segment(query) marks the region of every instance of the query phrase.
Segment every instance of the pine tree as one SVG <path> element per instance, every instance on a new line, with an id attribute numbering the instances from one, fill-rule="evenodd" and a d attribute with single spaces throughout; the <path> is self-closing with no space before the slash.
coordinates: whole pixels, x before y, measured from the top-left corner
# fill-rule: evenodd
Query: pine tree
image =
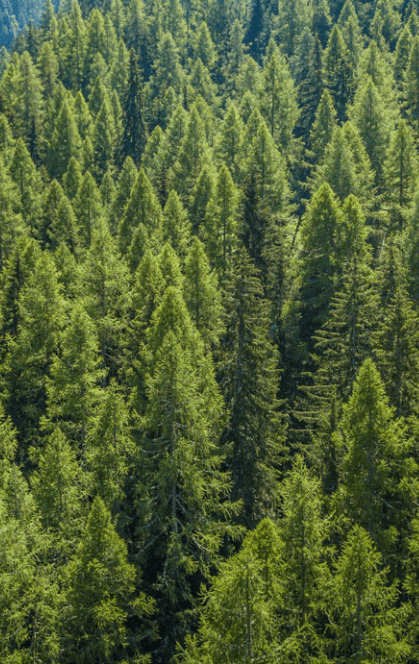
<path id="1" fill-rule="evenodd" d="M 201 170 L 210 160 L 210 151 L 206 137 L 204 123 L 200 115 L 196 103 L 191 108 L 185 133 L 174 169 L 175 174 L 174 181 L 174 185 L 181 198 L 188 199 L 191 194 L 198 177 Z"/>
<path id="2" fill-rule="evenodd" d="M 343 127 L 334 127 L 331 140 L 325 150 L 324 155 L 313 176 L 313 189 L 316 190 L 322 183 L 327 182 L 331 187 L 338 198 L 342 202 L 351 194 L 356 196 L 364 206 L 371 207 L 373 200 L 373 174 L 370 167 L 370 162 L 366 154 L 363 163 L 357 163 L 356 155 L 354 154 L 345 129 L 346 123 Z"/>
<path id="3" fill-rule="evenodd" d="M 402 87 L 404 76 L 407 69 L 412 42 L 412 35 L 408 27 L 405 25 L 399 36 L 396 46 L 395 53 L 394 72 L 394 76 L 399 88 Z"/>
<path id="4" fill-rule="evenodd" d="M 42 215 L 37 234 L 43 248 L 50 245 L 52 227 L 56 218 L 59 205 L 64 195 L 61 185 L 54 179 L 51 184 L 44 194 L 44 199 L 42 203 L 41 213 Z"/>
<path id="5" fill-rule="evenodd" d="M 310 13 L 308 3 L 303 0 L 287 0 L 278 7 L 278 16 L 276 20 L 276 30 L 283 50 L 288 57 L 295 52 L 295 48 L 299 37 L 302 33 L 305 27 L 310 25 Z"/>
<path id="6" fill-rule="evenodd" d="M 40 191 L 42 187 L 40 174 L 37 170 L 29 152 L 21 138 L 16 141 L 14 152 L 9 167 L 9 172 L 13 180 L 17 184 L 20 196 L 20 209 L 23 219 L 27 225 L 33 228 L 36 224 L 39 213 Z"/>
<path id="7" fill-rule="evenodd" d="M 356 125 L 362 138 L 373 168 L 375 175 L 375 185 L 380 188 L 384 187 L 384 163 L 387 150 L 389 146 L 391 130 L 392 130 L 391 118 L 386 110 L 382 96 L 371 78 L 367 75 L 363 81 L 359 85 L 350 114 L 353 121 Z"/>
<path id="8" fill-rule="evenodd" d="M 113 164 L 116 145 L 117 143 L 117 127 L 110 104 L 105 101 L 100 108 L 95 121 L 92 132 L 93 155 L 95 168 L 95 174 L 98 181 L 101 182 L 107 168 Z"/>
<path id="9" fill-rule="evenodd" d="M 312 16 L 311 23 L 311 28 L 313 33 L 320 41 L 323 48 L 325 48 L 327 43 L 332 21 L 331 18 L 328 0 L 314 0 L 311 5 L 311 12 Z"/>
<path id="10" fill-rule="evenodd" d="M 221 161 L 227 166 L 236 184 L 241 173 L 241 168 L 244 158 L 243 142 L 244 140 L 244 124 L 240 117 L 238 110 L 233 101 L 228 106 L 221 125 L 218 138 L 217 151 Z"/>
<path id="11" fill-rule="evenodd" d="M 42 45 L 39 56 L 38 65 L 40 72 L 40 77 L 43 90 L 46 98 L 53 98 L 59 71 L 59 64 L 57 56 L 55 53 L 51 42 L 47 41 Z"/>
<path id="12" fill-rule="evenodd" d="M 332 299 L 328 318 L 324 325 L 315 335 L 319 366 L 317 374 L 326 374 L 329 381 L 338 385 L 338 392 L 342 397 L 350 395 L 356 376 L 372 345 L 370 339 L 377 305 L 373 290 L 373 278 L 370 266 L 371 260 L 370 248 L 367 242 L 367 229 L 361 207 L 356 197 L 352 195 L 346 199 L 342 209 L 344 218 L 342 263 L 341 285 Z"/>
<path id="13" fill-rule="evenodd" d="M 68 85 L 69 88 L 76 92 L 81 90 L 83 83 L 83 73 L 86 48 L 86 25 L 83 19 L 79 3 L 74 0 L 72 0 L 70 11 L 67 16 L 64 25 L 67 28 L 62 36 L 63 49 L 62 53 L 60 71 L 63 75 L 63 83 Z"/>
<path id="14" fill-rule="evenodd" d="M 404 264 L 404 258 L 396 241 L 389 240 L 386 244 L 378 270 L 377 281 L 380 287 L 381 305 L 385 314 L 379 318 L 375 339 L 375 354 L 377 366 L 383 376 L 390 402 L 395 409 L 397 417 L 403 416 L 407 418 L 416 412 L 417 374 L 417 368 L 419 359 L 418 350 L 418 318 L 414 305 L 409 296 L 408 289 L 407 272 Z"/>
<path id="15" fill-rule="evenodd" d="M 210 107 L 215 108 L 217 105 L 218 101 L 216 93 L 216 85 L 212 82 L 210 74 L 206 66 L 202 62 L 200 58 L 196 59 L 191 72 L 188 83 L 188 99 L 190 103 L 194 103 L 200 95 Z"/>
<path id="16" fill-rule="evenodd" d="M 266 280 L 270 260 L 265 251 L 266 246 L 271 243 L 277 218 L 281 217 L 288 220 L 290 215 L 288 176 L 284 159 L 276 147 L 265 122 L 262 120 L 248 151 L 245 174 L 243 203 L 244 209 L 241 233 L 245 247 L 254 261 L 257 268 L 262 270 L 262 277 Z"/>
<path id="17" fill-rule="evenodd" d="M 109 209 L 108 215 L 109 219 L 109 225 L 113 236 L 115 236 L 117 231 L 117 224 L 122 214 L 136 180 L 138 174 L 133 161 L 131 157 L 127 157 L 120 171 L 116 185 L 116 191 Z"/>
<path id="18" fill-rule="evenodd" d="M 404 79 L 404 95 L 406 102 L 406 112 L 411 122 L 415 128 L 418 126 L 419 113 L 418 112 L 419 88 L 419 37 L 417 34 L 412 40 L 407 67 Z"/>
<path id="19" fill-rule="evenodd" d="M 192 45 L 193 57 L 194 62 L 199 58 L 205 67 L 210 71 L 212 70 L 217 59 L 217 53 L 207 24 L 204 20 L 197 29 L 195 37 L 195 43 Z"/>
<path id="20" fill-rule="evenodd" d="M 27 282 L 34 269 L 35 264 L 39 254 L 39 245 L 34 239 L 23 235 L 17 239 L 7 260 L 2 267 L 1 286 L 1 299 L 0 303 L 1 313 L 1 337 L 2 359 L 7 349 L 7 344 L 4 342 L 9 334 L 12 338 L 16 335 L 18 323 L 20 318 L 19 300 L 22 288 Z"/>
<path id="21" fill-rule="evenodd" d="M 19 213 L 20 204 L 18 188 L 16 184 L 11 178 L 5 167 L 2 157 L 0 155 L 0 267 L 3 268 L 4 264 L 11 252 L 17 238 L 24 230 L 21 217 Z"/>
<path id="22" fill-rule="evenodd" d="M 14 117 L 14 125 L 17 136 L 23 139 L 29 150 L 32 158 L 36 158 L 38 154 L 38 136 L 43 113 L 43 107 L 42 86 L 38 72 L 29 54 L 26 50 L 20 57 L 16 75 L 15 88 L 15 96 L 12 102 L 12 110 Z"/>

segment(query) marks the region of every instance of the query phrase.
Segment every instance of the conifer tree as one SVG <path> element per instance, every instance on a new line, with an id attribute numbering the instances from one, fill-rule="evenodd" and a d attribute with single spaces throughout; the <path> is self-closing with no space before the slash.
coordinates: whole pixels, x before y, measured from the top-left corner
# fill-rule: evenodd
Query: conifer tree
<path id="1" fill-rule="evenodd" d="M 21 460 L 27 462 L 28 446 L 38 438 L 40 417 L 45 414 L 47 374 L 51 366 L 53 353 L 57 349 L 60 333 L 64 324 L 64 304 L 59 285 L 57 272 L 53 260 L 45 251 L 37 258 L 32 274 L 21 291 L 19 304 L 20 316 L 15 337 L 8 342 L 7 355 L 3 365 L 2 380 L 5 397 L 5 406 L 19 434 Z"/>
<path id="2" fill-rule="evenodd" d="M 213 198 L 208 202 L 206 210 L 205 228 L 204 232 L 210 260 L 216 267 L 221 277 L 226 277 L 230 270 L 233 258 L 238 241 L 238 216 L 239 194 L 233 182 L 230 172 L 224 164 L 219 171 L 216 189 Z"/>
<path id="3" fill-rule="evenodd" d="M 294 53 L 297 42 L 305 27 L 310 25 L 310 17 L 308 3 L 303 0 L 287 0 L 278 7 L 278 15 L 276 21 L 276 29 L 282 48 L 288 57 Z"/>
<path id="4" fill-rule="evenodd" d="M 416 153 L 413 134 L 405 120 L 401 119 L 391 141 L 384 166 L 386 185 L 386 196 L 392 207 L 391 213 L 392 223 L 396 226 L 396 230 L 402 230 L 407 216 L 407 209 L 410 205 L 412 200 L 413 194 L 417 184 L 417 164 Z"/>
<path id="5" fill-rule="evenodd" d="M 315 161 L 321 161 L 327 145 L 330 143 L 336 119 L 336 112 L 331 95 L 326 88 L 322 95 L 316 110 L 312 127 L 310 132 L 309 145 Z"/>
<path id="6" fill-rule="evenodd" d="M 19 191 L 17 186 L 10 176 L 4 164 L 2 157 L 0 155 L 0 267 L 3 268 L 4 264 L 11 252 L 17 238 L 24 230 L 21 217 L 19 213 L 20 211 Z"/>
<path id="7" fill-rule="evenodd" d="M 295 652 L 292 636 L 288 639 L 280 633 L 278 611 L 282 608 L 284 600 L 282 582 L 284 565 L 283 556 L 283 545 L 278 529 L 270 519 L 263 519 L 253 531 L 248 531 L 239 552 L 232 556 L 221 564 L 218 575 L 212 579 L 212 584 L 204 596 L 205 603 L 201 617 L 197 638 L 192 636 L 179 658 L 181 664 L 196 664 L 200 662 L 221 664 L 227 660 L 233 664 L 274 659 L 280 656 L 285 661 L 291 661 Z"/>
<path id="8" fill-rule="evenodd" d="M 418 352 L 418 319 L 415 308 L 408 294 L 407 274 L 400 248 L 395 240 L 386 243 L 377 273 L 377 281 L 380 287 L 381 303 L 385 314 L 379 318 L 375 339 L 375 354 L 377 366 L 383 376 L 390 402 L 395 409 L 397 417 L 403 416 L 407 418 L 416 412 L 417 370 L 419 357 Z"/>
<path id="9" fill-rule="evenodd" d="M 183 260 L 186 254 L 190 242 L 191 232 L 191 228 L 187 213 L 182 204 L 175 190 L 171 190 L 168 197 L 166 204 L 163 211 L 163 242 L 169 242 L 172 247 L 180 259 Z"/>
<path id="10" fill-rule="evenodd" d="M 77 652 L 77 661 L 81 664 L 114 660 L 120 650 L 127 652 L 129 637 L 127 622 L 128 616 L 141 616 L 152 612 L 152 604 L 141 592 L 135 600 L 135 567 L 128 563 L 127 546 L 117 533 L 110 515 L 101 498 L 97 496 L 93 502 L 83 534 L 76 551 L 66 569 L 65 606 L 65 619 L 63 626 L 64 658 L 69 662 Z"/>
<path id="11" fill-rule="evenodd" d="M 141 93 L 141 84 L 136 57 L 134 51 L 130 50 L 130 55 L 127 85 L 123 101 L 123 131 L 121 140 L 120 157 L 122 163 L 127 157 L 131 157 L 135 164 L 139 165 L 146 141 L 146 128 L 143 113 Z"/>
<path id="12" fill-rule="evenodd" d="M 257 272 L 245 251 L 241 250 L 235 261 L 235 267 L 228 288 L 226 302 L 226 331 L 222 341 L 223 354 L 220 366 L 221 386 L 228 410 L 228 420 L 223 435 L 223 440 L 231 445 L 231 451 L 228 456 L 228 466 L 231 471 L 233 484 L 232 493 L 233 500 L 242 500 L 240 522 L 250 528 L 274 509 L 283 433 L 283 426 L 278 408 L 278 357 L 275 348 L 269 339 L 269 327 L 268 304 L 264 298 Z"/>
<path id="13" fill-rule="evenodd" d="M 65 100 L 56 121 L 55 127 L 49 143 L 48 158 L 48 165 L 50 174 L 60 181 L 67 170 L 71 159 L 80 160 L 80 152 L 82 145 L 81 138 L 77 128 L 74 116 L 67 102 Z"/>
<path id="14" fill-rule="evenodd" d="M 38 154 L 38 137 L 42 120 L 43 110 L 42 86 L 38 70 L 36 69 L 31 57 L 26 50 L 20 57 L 16 76 L 15 87 L 15 96 L 12 102 L 12 107 L 14 118 L 15 133 L 23 139 L 29 150 L 32 158 L 36 158 Z"/>
<path id="15" fill-rule="evenodd" d="M 187 200 L 191 194 L 201 170 L 210 160 L 210 152 L 205 133 L 205 127 L 195 102 L 191 108 L 185 133 L 182 142 L 176 163 L 174 165 L 174 185 L 181 198 Z"/>
<path id="16" fill-rule="evenodd" d="M 119 237 L 119 246 L 122 253 L 126 252 L 133 241 L 136 229 L 144 229 L 144 233 L 154 247 L 159 247 L 161 240 L 163 214 L 160 204 L 149 180 L 143 169 L 141 169 L 137 176 L 135 183 L 132 189 L 119 225 L 118 233 Z"/>
<path id="17" fill-rule="evenodd" d="M 95 175 L 100 183 L 108 167 L 113 163 L 116 144 L 117 144 L 117 126 L 115 122 L 114 117 L 110 104 L 105 101 L 101 106 L 94 123 L 92 134 L 93 154 Z"/>
<path id="18" fill-rule="evenodd" d="M 91 244 L 87 252 L 80 271 L 80 289 L 86 310 L 95 324 L 103 366 L 108 370 L 110 376 L 114 376 L 118 368 L 122 351 L 124 334 L 127 323 L 128 311 L 130 304 L 130 287 L 129 274 L 126 264 L 120 257 L 117 250 L 116 241 L 112 238 L 106 222 L 103 218 L 99 218 L 93 231 Z"/>
<path id="19" fill-rule="evenodd" d="M 418 126 L 419 113 L 418 112 L 418 102 L 419 96 L 418 92 L 419 72 L 419 37 L 417 34 L 412 40 L 408 62 L 404 80 L 404 94 L 406 101 L 406 111 L 409 119 L 415 128 Z"/>
<path id="20" fill-rule="evenodd" d="M 228 106 L 221 125 L 218 138 L 217 149 L 220 159 L 227 167 L 236 183 L 241 173 L 241 167 L 243 162 L 244 156 L 243 144 L 244 140 L 244 124 L 233 101 L 232 101 Z"/>
<path id="21" fill-rule="evenodd" d="M 394 75 L 396 82 L 400 88 L 403 82 L 405 73 L 407 69 L 409 58 L 412 42 L 412 34 L 407 25 L 405 26 L 401 32 L 398 39 L 395 50 Z"/>
<path id="22" fill-rule="evenodd" d="M 23 219 L 27 225 L 33 228 L 36 224 L 39 213 L 39 209 L 41 185 L 41 179 L 40 174 L 37 170 L 29 152 L 21 138 L 16 141 L 14 152 L 9 167 L 9 172 L 12 178 L 17 185 L 20 197 L 20 209 Z"/>
<path id="23" fill-rule="evenodd" d="M 72 0 L 70 11 L 67 16 L 65 25 L 67 29 L 62 38 L 63 44 L 60 71 L 64 76 L 63 83 L 67 84 L 73 91 L 77 92 L 81 90 L 83 83 L 83 77 L 84 63 L 86 48 L 86 26 L 81 11 L 79 3 L 74 0 Z"/>
<path id="24" fill-rule="evenodd" d="M 245 247 L 254 261 L 257 268 L 262 270 L 262 276 L 266 284 L 268 274 L 276 257 L 271 255 L 265 251 L 273 241 L 275 234 L 275 228 L 278 217 L 288 220 L 290 216 L 288 176 L 284 159 L 276 147 L 265 122 L 262 120 L 251 143 L 246 165 L 243 202 L 244 209 L 241 233 Z"/>
<path id="25" fill-rule="evenodd" d="M 331 606 L 333 638 L 331 640 L 333 655 L 340 661 L 351 659 L 356 662 L 379 662 L 384 656 L 387 663 L 408 661 L 410 648 L 402 632 L 405 622 L 406 613 L 403 607 L 396 607 L 398 592 L 396 582 L 388 583 L 388 569 L 382 569 L 382 557 L 365 529 L 357 525 L 350 531 L 337 563 L 332 586 Z"/>
<path id="26" fill-rule="evenodd" d="M 32 238 L 22 235 L 16 239 L 12 250 L 7 260 L 2 267 L 1 286 L 1 301 L 0 305 L 1 313 L 1 336 L 2 358 L 7 349 L 7 344 L 3 343 L 9 334 L 12 338 L 16 335 L 18 323 L 20 318 L 19 300 L 21 291 L 23 287 L 27 282 L 34 269 L 35 264 L 39 254 L 39 244 Z"/>
<path id="27" fill-rule="evenodd" d="M 120 511 L 131 461 L 134 455 L 134 444 L 131 431 L 128 406 L 121 390 L 113 379 L 106 390 L 103 402 L 101 403 L 89 433 L 86 448 L 86 460 L 90 474 L 91 488 L 93 495 L 99 495 L 112 515 L 117 515 Z"/>
<path id="28" fill-rule="evenodd" d="M 391 117 L 386 109 L 381 95 L 370 76 L 367 75 L 359 85 L 350 114 L 353 121 L 356 125 L 362 138 L 373 168 L 375 175 L 375 185 L 382 188 L 384 184 L 384 165 L 385 157 L 390 140 L 390 135 L 392 128 Z"/>
<path id="29" fill-rule="evenodd" d="M 221 295 L 215 273 L 211 271 L 210 264 L 206 255 L 204 246 L 198 238 L 194 237 L 191 243 L 185 263 L 184 286 L 183 290 L 185 299 L 192 321 L 200 333 L 207 351 L 218 346 L 223 327 Z"/>
<path id="30" fill-rule="evenodd" d="M 43 248 L 50 245 L 51 233 L 52 228 L 57 215 L 57 211 L 64 194 L 62 186 L 54 179 L 44 195 L 44 199 L 42 205 L 41 212 L 42 216 L 38 231 L 38 236 Z"/>
<path id="31" fill-rule="evenodd" d="M 332 190 L 326 182 L 316 191 L 311 200 L 301 227 L 301 253 L 300 260 L 301 288 L 300 292 L 301 302 L 301 330 L 304 339 L 308 341 L 316 328 L 320 327 L 326 320 L 331 299 L 335 291 L 337 274 L 340 267 L 340 259 L 342 232 L 343 228 L 341 211 Z"/>
<path id="32" fill-rule="evenodd" d="M 319 481 L 307 468 L 301 455 L 297 455 L 281 486 L 282 509 L 283 515 L 280 526 L 280 535 L 283 542 L 283 557 L 284 563 L 283 578 L 284 596 L 288 598 L 283 610 L 285 623 L 297 642 L 300 661 L 315 661 L 317 655 L 321 661 L 322 650 L 321 641 L 316 633 L 316 620 L 320 618 L 323 602 L 323 595 L 328 584 L 330 574 L 326 563 L 326 550 L 325 542 L 328 532 L 328 525 L 322 514 L 322 499 Z"/>
<path id="33" fill-rule="evenodd" d="M 338 118 L 341 122 L 346 119 L 346 108 L 348 104 L 352 99 L 354 86 L 353 81 L 354 72 L 351 70 L 347 48 L 343 40 L 342 34 L 337 24 L 335 24 L 329 37 L 327 47 L 324 53 L 324 62 L 325 82 L 332 95 Z"/>
<path id="34" fill-rule="evenodd" d="M 373 174 L 370 168 L 370 162 L 366 154 L 364 160 L 360 163 L 353 151 L 352 146 L 348 139 L 348 133 L 345 129 L 347 123 L 342 127 L 334 127 L 331 140 L 326 149 L 322 161 L 318 166 L 313 177 L 313 188 L 315 189 L 322 183 L 327 182 L 342 203 L 350 194 L 355 196 L 366 206 L 371 207 L 373 200 Z"/>
<path id="35" fill-rule="evenodd" d="M 37 468 L 31 476 L 31 484 L 36 504 L 44 527 L 53 533 L 56 539 L 53 545 L 65 560 L 74 548 L 74 540 L 80 533 L 83 517 L 82 500 L 83 494 L 81 470 L 76 458 L 76 454 L 61 430 L 57 426 L 51 434 L 45 446 L 37 456 Z"/>
<path id="36" fill-rule="evenodd" d="M 308 70 L 305 77 L 301 80 L 298 92 L 299 103 L 301 110 L 300 116 L 297 121 L 297 131 L 298 135 L 302 135 L 307 141 L 311 129 L 322 97 L 324 88 L 322 54 L 322 48 L 319 39 L 315 39 L 308 58 Z"/>
<path id="37" fill-rule="evenodd" d="M 51 42 L 47 41 L 42 45 L 39 56 L 38 65 L 40 72 L 40 77 L 43 90 L 46 98 L 52 98 L 56 87 L 59 70 L 59 64 L 57 56 L 55 53 Z"/>
<path id="38" fill-rule="evenodd" d="M 101 216 L 103 211 L 101 196 L 99 190 L 93 177 L 88 169 L 84 175 L 77 192 L 73 205 L 75 211 L 77 216 L 80 232 L 80 238 L 83 247 L 88 248 L 92 240 L 93 230 L 98 220 Z"/>
<path id="39" fill-rule="evenodd" d="M 272 38 L 268 45 L 264 61 L 261 80 L 261 109 L 270 132 L 276 143 L 286 155 L 291 149 L 292 133 L 298 116 L 297 95 L 286 61 Z"/>
<path id="40" fill-rule="evenodd" d="M 46 379 L 47 385 L 47 418 L 44 423 L 45 430 L 50 429 L 58 425 L 72 445 L 76 447 L 78 453 L 85 455 L 85 445 L 88 428 L 99 404 L 103 398 L 103 393 L 99 385 L 105 374 L 100 367 L 98 341 L 94 325 L 81 303 L 77 301 L 71 309 L 67 326 L 61 334 L 61 350 L 53 355 L 50 376 Z"/>
<path id="41" fill-rule="evenodd" d="M 143 440 L 140 452 L 140 462 L 144 469 L 138 480 L 138 506 L 140 559 L 145 570 L 150 591 L 156 598 L 162 632 L 157 647 L 157 656 L 170 661 L 174 654 L 176 641 L 181 641 L 190 629 L 196 604 L 193 589 L 197 582 L 208 579 L 225 534 L 232 530 L 224 520 L 234 509 L 227 500 L 229 488 L 229 477 L 221 468 L 222 457 L 217 447 L 220 426 L 221 404 L 210 357 L 204 359 L 202 342 L 192 324 L 185 305 L 178 291 L 172 287 L 167 289 L 160 306 L 154 313 L 149 337 L 154 359 L 150 376 L 146 381 L 148 401 L 142 421 Z"/>
<path id="42" fill-rule="evenodd" d="M 352 395 L 344 412 L 340 427 L 345 448 L 345 454 L 342 464 L 342 488 L 344 499 L 344 509 L 351 522 L 365 528 L 378 547 L 388 556 L 394 554 L 399 533 L 404 533 L 408 523 L 417 490 L 416 483 L 412 481 L 416 466 L 410 455 L 411 442 L 407 439 L 402 421 L 394 417 L 394 411 L 389 405 L 382 381 L 372 361 L 367 359 L 362 366 L 355 382 Z M 409 476 L 412 480 L 406 485 Z"/>

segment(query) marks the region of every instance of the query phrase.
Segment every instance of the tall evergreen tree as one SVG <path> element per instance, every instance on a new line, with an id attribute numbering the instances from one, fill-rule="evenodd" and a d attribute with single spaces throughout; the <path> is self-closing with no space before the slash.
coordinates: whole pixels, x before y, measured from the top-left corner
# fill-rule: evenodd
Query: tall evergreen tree
<path id="1" fill-rule="evenodd" d="M 264 298 L 257 272 L 245 251 L 241 250 L 235 260 L 235 267 L 228 287 L 226 303 L 226 333 L 222 340 L 223 353 L 219 371 L 222 388 L 229 414 L 223 437 L 224 442 L 232 446 L 228 456 L 228 466 L 231 471 L 233 484 L 232 499 L 243 501 L 239 521 L 251 528 L 263 517 L 272 513 L 275 508 L 278 476 L 281 460 L 284 430 L 278 403 L 278 355 L 269 338 L 269 323 L 268 304 Z"/>
<path id="2" fill-rule="evenodd" d="M 135 164 L 139 165 L 146 142 L 146 130 L 141 93 L 141 82 L 135 52 L 131 50 L 130 55 L 127 85 L 123 101 L 123 130 L 120 149 L 120 158 L 121 164 L 127 156 L 132 158 Z"/>

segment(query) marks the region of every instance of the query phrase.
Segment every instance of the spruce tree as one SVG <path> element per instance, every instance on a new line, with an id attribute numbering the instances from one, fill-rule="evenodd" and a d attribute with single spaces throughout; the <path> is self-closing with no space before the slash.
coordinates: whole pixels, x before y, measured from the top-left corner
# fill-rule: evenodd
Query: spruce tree
<path id="1" fill-rule="evenodd" d="M 231 513 L 233 508 L 228 501 L 229 476 L 221 467 L 222 459 L 217 443 L 220 427 L 221 403 L 210 358 L 203 358 L 203 346 L 198 333 L 192 324 L 181 295 L 169 287 L 153 316 L 149 339 L 153 357 L 150 376 L 146 380 L 148 400 L 144 416 L 141 421 L 142 443 L 139 453 L 139 461 L 144 470 L 138 478 L 137 499 L 139 557 L 145 570 L 149 592 L 156 598 L 161 635 L 157 645 L 156 657 L 172 661 L 177 640 L 181 642 L 189 631 L 196 614 L 196 598 L 194 591 L 196 584 L 209 578 L 225 534 L 232 531 L 225 520 Z"/>
<path id="2" fill-rule="evenodd" d="M 268 304 L 264 297 L 258 273 L 244 249 L 236 257 L 233 273 L 227 287 L 226 306 L 226 332 L 222 339 L 223 351 L 219 369 L 221 386 L 228 410 L 228 419 L 222 438 L 232 448 L 228 455 L 228 466 L 232 474 L 232 500 L 242 500 L 240 522 L 250 528 L 254 527 L 261 518 L 272 513 L 275 507 L 278 475 L 281 461 L 284 428 L 279 410 L 278 395 L 278 357 L 276 349 L 269 339 L 269 321 Z"/>
<path id="3" fill-rule="evenodd" d="M 139 165 L 146 142 L 146 127 L 143 112 L 143 107 L 141 95 L 141 82 L 135 53 L 131 49 L 130 54 L 128 77 L 126 89 L 123 101 L 123 130 L 120 149 L 120 158 L 121 164 L 127 157 L 131 157 L 135 164 Z"/>

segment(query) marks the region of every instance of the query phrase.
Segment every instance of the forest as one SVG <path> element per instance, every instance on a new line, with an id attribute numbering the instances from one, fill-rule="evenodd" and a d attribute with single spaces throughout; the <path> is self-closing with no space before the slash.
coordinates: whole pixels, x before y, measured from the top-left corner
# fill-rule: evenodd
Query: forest
<path id="1" fill-rule="evenodd" d="M 0 664 L 413 664 L 419 662 L 419 13 L 417 0 L 101 0 L 25 2 L 0 1 L 4 35 L 14 25 L 0 50 Z"/>

